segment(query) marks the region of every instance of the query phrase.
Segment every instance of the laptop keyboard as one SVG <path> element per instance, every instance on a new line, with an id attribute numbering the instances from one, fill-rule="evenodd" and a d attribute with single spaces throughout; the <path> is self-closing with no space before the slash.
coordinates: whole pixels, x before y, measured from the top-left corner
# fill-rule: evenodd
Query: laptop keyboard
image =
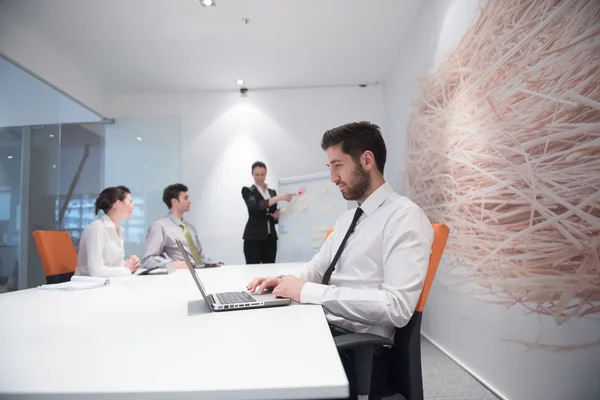
<path id="1" fill-rule="evenodd" d="M 227 292 L 223 293 L 217 293 L 216 296 L 221 304 L 231 304 L 246 303 L 257 302 L 253 297 L 248 294 L 244 292 Z"/>

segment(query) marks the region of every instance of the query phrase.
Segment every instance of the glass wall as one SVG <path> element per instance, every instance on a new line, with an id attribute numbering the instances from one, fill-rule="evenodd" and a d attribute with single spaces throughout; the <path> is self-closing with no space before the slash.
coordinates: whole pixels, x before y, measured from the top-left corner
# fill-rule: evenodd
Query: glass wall
<path id="1" fill-rule="evenodd" d="M 154 221 L 167 215 L 168 209 L 162 201 L 162 193 L 165 187 L 181 180 L 181 118 L 177 116 L 125 118 L 116 120 L 114 124 L 106 125 L 105 158 L 105 177 L 104 186 L 126 185 L 131 189 L 133 203 L 135 207 L 131 218 L 123 223 L 126 255 L 135 254 L 142 258 L 144 243 L 149 226 Z"/>
<path id="2" fill-rule="evenodd" d="M 1 127 L 0 132 L 0 293 L 18 289 L 18 271 L 20 227 L 21 181 L 21 162 L 22 136 L 20 127 Z"/>
<path id="3" fill-rule="evenodd" d="M 29 189 L 28 233 L 37 230 L 64 230 L 69 233 L 76 248 L 84 228 L 95 218 L 93 211 L 95 199 L 102 189 L 103 174 L 104 124 L 54 124 L 31 127 L 30 161 L 28 178 L 25 183 Z M 27 238 L 28 245 L 27 266 L 27 287 L 33 287 L 45 282 L 45 274 L 31 233 Z"/>
<path id="4" fill-rule="evenodd" d="M 162 202 L 162 192 L 165 186 L 181 180 L 181 117 L 175 116 L 125 118 L 109 123 L 86 108 L 0 57 L 0 292 L 29 288 L 45 283 L 45 275 L 32 234 L 34 230 L 63 230 L 69 233 L 77 250 L 82 233 L 88 224 L 98 217 L 94 214 L 95 200 L 102 189 L 107 186 L 126 185 L 131 189 L 135 208 L 132 218 L 123 222 L 126 253 L 142 256 L 147 229 L 153 221 L 166 215 L 168 210 Z"/>
<path id="5" fill-rule="evenodd" d="M 35 229 L 53 230 L 59 229 L 68 214 L 68 207 L 63 206 L 70 196 L 96 195 L 102 183 L 102 175 L 103 158 L 102 154 L 104 125 L 99 123 L 103 118 L 20 68 L 5 58 L 0 57 L 0 292 L 4 292 L 36 286 L 45 282 L 45 276 L 32 234 Z M 73 237 L 77 236 L 77 228 L 73 229 Z M 83 157 L 85 151 L 88 155 Z"/>
<path id="6" fill-rule="evenodd" d="M 103 189 L 104 173 L 105 126 L 98 124 L 71 124 L 62 126 L 61 133 L 61 151 L 60 174 L 57 196 L 55 203 L 55 218 L 58 227 L 68 232 L 77 247 L 81 235 L 86 226 L 95 219 L 95 200 L 99 193 Z"/>

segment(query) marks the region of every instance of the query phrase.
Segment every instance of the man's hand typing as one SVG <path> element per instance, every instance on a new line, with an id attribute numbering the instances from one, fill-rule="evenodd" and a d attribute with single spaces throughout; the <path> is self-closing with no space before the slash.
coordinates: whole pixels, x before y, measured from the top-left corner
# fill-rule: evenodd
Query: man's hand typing
<path id="1" fill-rule="evenodd" d="M 280 279 L 279 284 L 274 288 L 273 293 L 276 297 L 288 298 L 295 302 L 299 303 L 302 290 L 306 282 L 302 280 L 293 275 L 287 275 Z"/>
<path id="2" fill-rule="evenodd" d="M 247 289 L 252 293 L 263 294 L 265 290 L 271 290 L 275 288 L 280 282 L 280 278 L 276 277 L 260 277 L 254 279 L 247 285 Z"/>

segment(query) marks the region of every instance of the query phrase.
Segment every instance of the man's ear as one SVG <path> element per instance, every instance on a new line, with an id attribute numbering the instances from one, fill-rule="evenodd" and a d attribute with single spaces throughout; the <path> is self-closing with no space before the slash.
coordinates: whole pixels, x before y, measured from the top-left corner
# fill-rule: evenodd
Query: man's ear
<path id="1" fill-rule="evenodd" d="M 367 150 L 362 154 L 361 159 L 361 163 L 363 167 L 366 171 L 370 171 L 371 169 L 375 167 L 375 159 L 374 154 L 369 150 Z"/>

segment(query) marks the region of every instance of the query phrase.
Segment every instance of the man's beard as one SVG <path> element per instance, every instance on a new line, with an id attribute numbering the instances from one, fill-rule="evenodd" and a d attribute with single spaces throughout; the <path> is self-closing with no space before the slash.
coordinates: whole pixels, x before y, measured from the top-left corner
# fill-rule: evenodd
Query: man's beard
<path id="1" fill-rule="evenodd" d="M 362 198 L 366 194 L 370 187 L 371 182 L 371 178 L 367 171 L 363 170 L 362 166 L 358 163 L 355 167 L 354 176 L 353 174 L 351 185 L 346 185 L 347 189 L 346 193 L 342 192 L 344 199 L 351 201 L 355 201 Z"/>

